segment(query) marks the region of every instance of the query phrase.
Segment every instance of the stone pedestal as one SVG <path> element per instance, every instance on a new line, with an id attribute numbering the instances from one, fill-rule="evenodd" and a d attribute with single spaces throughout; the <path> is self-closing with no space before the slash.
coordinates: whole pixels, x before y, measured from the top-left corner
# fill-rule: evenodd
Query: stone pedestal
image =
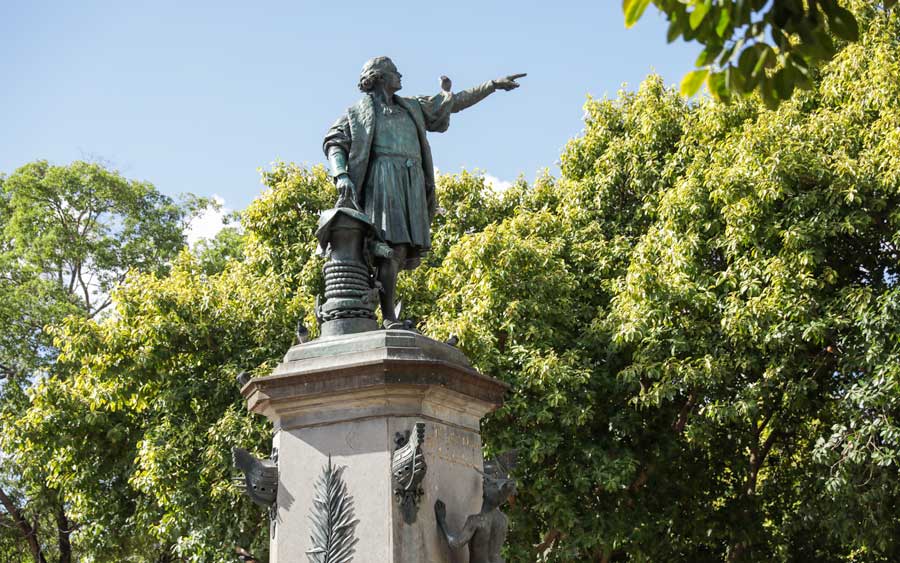
<path id="1" fill-rule="evenodd" d="M 438 497 L 446 503 L 450 528 L 459 530 L 467 515 L 480 511 L 482 478 L 474 468 L 482 469 L 480 419 L 502 403 L 506 385 L 476 372 L 459 350 L 412 332 L 399 330 L 377 330 L 348 336 L 324 338 L 293 347 L 271 376 L 251 380 L 242 390 L 251 411 L 267 416 L 275 425 L 274 445 L 278 451 L 279 483 L 274 531 L 269 559 L 273 563 L 306 563 L 310 547 L 310 516 L 313 505 L 313 485 L 330 455 L 334 464 L 346 466 L 343 477 L 353 501 L 357 520 L 354 563 L 435 563 L 468 561 L 464 550 L 452 554 L 438 535 L 433 508 Z M 425 439 L 422 448 L 427 465 L 415 522 L 405 522 L 392 486 L 391 463 L 396 434 L 411 430 L 416 422 L 425 422 Z"/>

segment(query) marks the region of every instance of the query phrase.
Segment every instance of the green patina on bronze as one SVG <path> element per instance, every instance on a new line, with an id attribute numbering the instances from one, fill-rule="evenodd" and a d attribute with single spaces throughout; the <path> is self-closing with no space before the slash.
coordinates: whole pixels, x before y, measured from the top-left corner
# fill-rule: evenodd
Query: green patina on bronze
<path id="1" fill-rule="evenodd" d="M 402 88 L 401 75 L 388 57 L 376 57 L 364 64 L 358 87 L 365 94 L 359 102 L 347 110 L 328 131 L 323 144 L 339 194 L 336 208 L 348 208 L 364 212 L 371 221 L 377 234 L 393 251 L 390 256 L 375 257 L 376 279 L 382 284 L 379 298 L 385 327 L 400 327 L 394 307 L 397 277 L 400 270 L 416 268 L 431 245 L 430 226 L 437 208 L 433 160 L 426 133 L 447 131 L 451 114 L 474 105 L 498 89 L 511 90 L 519 86 L 516 80 L 526 75 L 518 74 L 487 82 L 470 89 L 453 93 L 451 81 L 446 76 L 441 76 L 441 92 L 433 96 L 401 97 L 395 94 Z"/>

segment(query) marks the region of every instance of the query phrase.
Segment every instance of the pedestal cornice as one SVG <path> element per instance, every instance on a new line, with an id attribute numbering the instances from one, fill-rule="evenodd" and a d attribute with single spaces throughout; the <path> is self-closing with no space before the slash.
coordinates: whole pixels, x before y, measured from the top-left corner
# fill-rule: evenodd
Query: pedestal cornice
<path id="1" fill-rule="evenodd" d="M 267 416 L 279 428 L 310 426 L 380 416 L 421 416 L 477 430 L 480 418 L 501 405 L 508 386 L 500 381 L 477 372 L 458 349 L 410 331 L 394 330 L 379 330 L 342 337 L 324 338 L 292 347 L 271 376 L 251 379 L 241 390 L 251 411 Z"/>

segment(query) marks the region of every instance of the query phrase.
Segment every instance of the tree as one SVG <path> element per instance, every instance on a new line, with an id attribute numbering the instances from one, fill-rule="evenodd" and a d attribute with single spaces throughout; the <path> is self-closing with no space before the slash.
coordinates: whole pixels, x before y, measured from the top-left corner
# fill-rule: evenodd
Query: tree
<path id="1" fill-rule="evenodd" d="M 300 307 L 311 292 L 301 289 L 305 279 L 319 285 L 312 225 L 334 190 L 321 168 L 308 173 L 293 166 L 279 165 L 265 175 L 272 188 L 244 213 L 245 235 L 227 229 L 212 240 L 180 254 L 166 271 L 131 271 L 111 295 L 115 313 L 105 317 L 69 316 L 51 330 L 59 354 L 54 369 L 58 376 L 41 380 L 31 390 L 32 399 L 26 412 L 10 422 L 10 433 L 22 437 L 16 444 L 17 455 L 29 458 L 29 466 L 47 468 L 47 484 L 62 492 L 70 514 L 81 524 L 74 535 L 85 561 L 232 561 L 235 543 L 261 556 L 268 546 L 268 516 L 243 498 L 232 482 L 230 449 L 237 444 L 266 456 L 269 445 L 268 425 L 246 411 L 234 375 L 245 369 L 267 374 L 290 344 L 296 320 L 306 312 Z"/>
<path id="2" fill-rule="evenodd" d="M 664 14 L 670 23 L 666 38 L 671 42 L 680 37 L 687 41 L 695 41 L 704 47 L 694 65 L 700 68 L 687 74 L 681 84 L 682 94 L 693 95 L 705 81 L 710 92 L 716 99 L 726 100 L 734 96 L 758 91 L 767 106 L 774 108 L 783 100 L 790 99 L 796 86 L 805 89 L 812 88 L 814 68 L 829 61 L 845 43 L 859 40 L 859 26 L 853 12 L 837 0 L 725 0 L 721 1 L 705 0 L 654 0 L 653 4 Z M 626 27 L 632 27 L 640 18 L 651 0 L 623 0 Z M 886 10 L 892 9 L 897 0 L 884 0 L 883 5 Z"/>
<path id="3" fill-rule="evenodd" d="M 75 162 L 68 166 L 52 166 L 44 160 L 25 165 L 0 181 L 0 320 L 5 328 L 0 338 L 0 374 L 4 379 L 0 404 L 2 420 L 3 477 L 0 500 L 14 527 L 5 529 L 27 545 L 32 558 L 41 563 L 54 553 L 60 563 L 72 561 L 71 533 L 76 524 L 71 522 L 62 490 L 49 484 L 47 466 L 41 466 L 31 454 L 31 445 L 13 430 L 18 418 L 31 406 L 32 392 L 40 382 L 62 378 L 56 367 L 57 351 L 45 326 L 59 324 L 67 315 L 93 319 L 103 314 L 111 302 L 110 291 L 132 268 L 164 272 L 169 261 L 184 243 L 182 232 L 188 217 L 204 200 L 195 200 L 181 207 L 146 183 L 127 180 L 97 164 Z M 52 548 L 48 536 L 56 535 L 56 545 Z"/>
<path id="4" fill-rule="evenodd" d="M 514 510 L 512 555 L 517 560 L 534 560 L 533 544 L 550 560 L 896 560 L 898 553 L 898 415 L 896 301 L 898 216 L 898 116 L 900 58 L 895 47 L 900 31 L 896 16 L 859 4 L 855 15 L 865 33 L 819 71 L 813 88 L 771 112 L 752 99 L 725 106 L 705 102 L 689 106 L 654 78 L 615 101 L 589 101 L 585 134 L 568 145 L 561 160 L 562 178 L 541 180 L 525 194 L 513 216 L 461 238 L 429 278 L 429 290 L 440 296 L 425 324 L 437 337 L 455 333 L 480 370 L 512 383 L 513 395 L 484 429 L 490 448 L 519 448 L 521 491 Z"/>

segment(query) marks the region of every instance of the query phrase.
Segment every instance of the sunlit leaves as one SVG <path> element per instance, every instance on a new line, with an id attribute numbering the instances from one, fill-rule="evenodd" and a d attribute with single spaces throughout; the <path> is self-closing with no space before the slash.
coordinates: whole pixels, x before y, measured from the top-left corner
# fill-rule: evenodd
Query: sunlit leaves
<path id="1" fill-rule="evenodd" d="M 102 495 L 71 487 L 77 480 L 71 470 L 94 471 L 95 482 L 110 469 L 101 442 L 115 449 L 128 441 L 128 429 L 117 416 L 67 417 L 68 409 L 78 410 L 79 402 L 66 394 L 74 374 L 62 368 L 57 357 L 60 345 L 51 338 L 54 325 L 103 316 L 109 311 L 110 293 L 129 271 L 166 272 L 174 255 L 182 248 L 185 222 L 207 202 L 193 197 L 180 204 L 163 195 L 148 183 L 130 180 L 96 163 L 76 162 L 62 167 L 38 161 L 24 165 L 7 177 L 0 178 L 0 321 L 4 328 L 0 337 L 0 371 L 5 379 L 0 400 L 0 445 L 3 451 L 2 477 L 4 490 L 21 496 L 23 514 L 36 522 L 36 540 L 50 557 L 65 555 L 53 551 L 67 531 L 61 528 L 60 515 L 80 531 L 71 537 L 76 555 L 84 548 L 105 549 L 112 559 L 120 553 L 109 545 L 103 524 L 83 517 L 90 506 L 96 506 Z M 105 516 L 121 526 L 109 507 L 125 500 L 114 491 L 107 491 Z M 26 542 L 16 527 L 4 527 L 24 546 Z M 136 543 L 129 533 L 117 546 Z M 121 410 L 127 401 L 112 401 L 113 410 Z M 81 444 L 76 436 L 100 437 Z"/>
<path id="2" fill-rule="evenodd" d="M 700 70 L 689 73 L 683 80 L 682 93 L 690 96 L 696 93 L 697 73 L 705 71 L 712 75 L 730 76 L 729 80 L 708 82 L 711 94 L 719 101 L 729 101 L 733 96 L 758 92 L 768 107 L 773 108 L 783 101 L 791 98 L 795 86 L 808 87 L 809 77 L 792 69 L 811 67 L 829 61 L 843 42 L 856 42 L 859 37 L 859 13 L 869 18 L 877 8 L 860 0 L 820 0 L 808 2 L 797 0 L 776 0 L 772 2 L 749 0 L 654 0 L 654 5 L 670 20 L 666 38 L 670 43 L 681 36 L 686 41 L 695 41 L 704 47 L 695 64 Z M 626 2 L 622 3 L 627 27 L 633 26 L 646 7 L 647 2 L 638 10 L 637 2 Z M 882 2 L 886 10 L 892 9 L 895 1 Z M 775 74 L 766 69 L 777 67 L 787 71 Z M 855 15 L 847 6 L 852 6 L 860 12 Z"/>
<path id="3" fill-rule="evenodd" d="M 623 10 L 625 17 L 626 27 L 631 27 L 638 21 L 649 4 L 651 0 L 623 0 Z"/>
<path id="4" fill-rule="evenodd" d="M 688 96 L 694 95 L 703 83 L 709 72 L 706 68 L 701 70 L 693 71 L 687 74 L 682 80 L 680 90 L 683 95 Z"/>

